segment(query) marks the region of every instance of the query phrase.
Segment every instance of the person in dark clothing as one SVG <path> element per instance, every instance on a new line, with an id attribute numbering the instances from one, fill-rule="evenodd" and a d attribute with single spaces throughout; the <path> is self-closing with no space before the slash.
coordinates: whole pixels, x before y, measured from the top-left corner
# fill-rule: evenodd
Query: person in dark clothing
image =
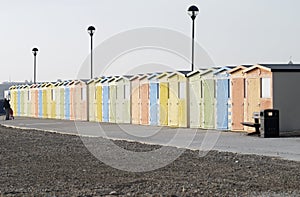
<path id="1" fill-rule="evenodd" d="M 10 105 L 9 100 L 8 101 L 5 97 L 3 107 L 4 107 L 6 114 L 6 120 L 9 120 L 10 114 L 10 109 L 11 109 Z"/>

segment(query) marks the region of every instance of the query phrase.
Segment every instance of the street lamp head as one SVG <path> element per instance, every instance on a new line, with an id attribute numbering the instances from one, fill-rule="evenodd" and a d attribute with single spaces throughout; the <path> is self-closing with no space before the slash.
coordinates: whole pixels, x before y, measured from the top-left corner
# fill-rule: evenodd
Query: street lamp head
<path id="1" fill-rule="evenodd" d="M 93 26 L 89 26 L 87 30 L 91 37 L 92 35 L 93 37 L 93 35 L 95 31 L 95 27 Z"/>
<path id="2" fill-rule="evenodd" d="M 199 12 L 199 9 L 194 5 L 190 6 L 188 9 L 188 13 L 192 19 L 193 21 L 195 19 Z"/>
<path id="3" fill-rule="evenodd" d="M 38 51 L 38 49 L 37 48 L 33 48 L 32 51 L 33 55 L 36 56 Z"/>

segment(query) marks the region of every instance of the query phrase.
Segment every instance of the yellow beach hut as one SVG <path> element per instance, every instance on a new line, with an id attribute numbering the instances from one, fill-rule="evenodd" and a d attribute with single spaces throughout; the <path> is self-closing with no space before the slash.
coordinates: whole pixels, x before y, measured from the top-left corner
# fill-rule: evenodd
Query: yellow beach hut
<path id="1" fill-rule="evenodd" d="M 61 102 L 60 99 L 61 99 L 60 95 L 61 91 L 60 93 L 60 86 L 64 83 L 60 81 L 59 81 L 55 83 L 54 86 L 55 97 L 56 111 L 56 119 L 60 119 L 61 108 L 60 107 L 61 104 L 59 103 Z"/>
<path id="2" fill-rule="evenodd" d="M 189 127 L 189 118 L 188 113 L 189 115 L 187 103 L 188 104 L 187 100 L 188 96 L 188 88 L 187 90 L 188 82 L 187 75 L 190 71 L 177 71 L 172 73 L 168 76 L 169 90 L 169 96 L 168 115 L 169 113 L 168 125 L 174 127 Z"/>
<path id="3" fill-rule="evenodd" d="M 95 81 L 96 101 L 96 107 L 95 111 L 96 109 L 95 115 L 96 113 L 96 121 L 98 122 L 102 122 L 102 87 L 101 83 L 100 83 L 103 78 L 101 77 L 96 80 Z"/>
<path id="4" fill-rule="evenodd" d="M 168 125 L 168 107 L 169 91 L 168 74 L 169 76 L 170 72 L 165 72 L 157 76 L 157 78 L 159 85 L 159 119 L 158 123 L 160 126 L 164 126 Z"/>

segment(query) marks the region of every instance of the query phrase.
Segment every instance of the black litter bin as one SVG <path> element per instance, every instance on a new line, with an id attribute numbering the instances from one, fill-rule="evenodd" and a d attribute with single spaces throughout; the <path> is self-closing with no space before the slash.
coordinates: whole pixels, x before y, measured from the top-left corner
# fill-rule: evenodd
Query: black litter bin
<path id="1" fill-rule="evenodd" d="M 260 130 L 260 136 L 264 138 L 279 137 L 279 110 L 273 109 L 267 109 L 260 112 L 260 121 L 261 125 Z"/>

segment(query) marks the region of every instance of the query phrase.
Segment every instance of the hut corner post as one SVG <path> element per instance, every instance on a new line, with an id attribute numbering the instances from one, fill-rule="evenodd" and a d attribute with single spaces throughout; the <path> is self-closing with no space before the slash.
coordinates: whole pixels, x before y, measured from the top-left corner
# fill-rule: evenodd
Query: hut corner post
<path id="1" fill-rule="evenodd" d="M 87 117 L 87 121 L 89 121 L 89 109 L 90 105 L 89 107 L 90 103 L 89 91 L 89 87 L 87 83 L 86 90 L 86 103 L 87 107 L 86 108 L 87 112 L 86 110 L 87 114 L 86 112 Z"/>
<path id="2" fill-rule="evenodd" d="M 190 91 L 189 80 L 191 79 L 187 78 L 186 79 L 186 89 L 187 87 L 186 94 L 186 105 L 187 113 L 186 111 L 187 117 L 187 128 L 190 128 Z"/>

